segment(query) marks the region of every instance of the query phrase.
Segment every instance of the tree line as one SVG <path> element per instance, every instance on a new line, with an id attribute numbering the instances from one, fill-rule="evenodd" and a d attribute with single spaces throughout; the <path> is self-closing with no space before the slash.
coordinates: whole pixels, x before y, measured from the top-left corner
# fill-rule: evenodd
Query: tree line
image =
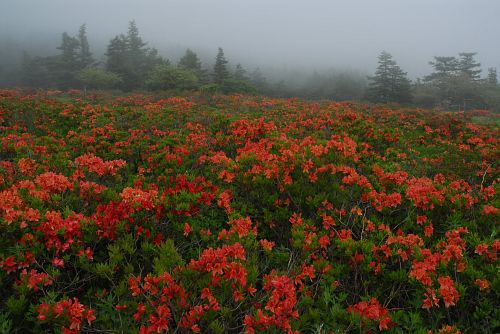
<path id="1" fill-rule="evenodd" d="M 282 80 L 270 83 L 258 68 L 249 74 L 240 63 L 231 68 L 222 48 L 219 47 L 212 66 L 204 66 L 196 53 L 189 48 L 176 64 L 162 57 L 155 48 L 151 48 L 142 38 L 135 22 L 130 21 L 127 33 L 118 35 L 109 41 L 105 54 L 105 61 L 96 61 L 89 45 L 85 25 L 81 26 L 76 37 L 63 32 L 58 54 L 46 57 L 23 55 L 20 85 L 29 87 L 95 89 L 115 89 L 127 92 L 137 90 L 163 91 L 168 90 L 197 90 L 209 92 L 259 94 L 280 97 L 299 97 L 315 99 L 365 100 L 377 103 L 392 103 L 409 104 L 426 107 L 440 107 L 447 110 L 466 110 L 474 108 L 485 108 L 500 110 L 500 87 L 498 83 L 496 69 L 490 67 L 485 78 L 481 77 L 481 65 L 475 59 L 476 53 L 464 52 L 455 57 L 436 56 L 430 63 L 434 72 L 412 82 L 390 54 L 384 50 L 378 57 L 378 65 L 373 76 L 365 77 L 351 73 L 321 74 L 316 72 L 300 86 Z"/>
<path id="2" fill-rule="evenodd" d="M 479 108 L 487 108 L 500 111 L 500 87 L 498 83 L 496 68 L 489 68 L 487 78 L 481 78 L 481 64 L 475 60 L 476 52 L 465 52 L 459 53 L 458 57 L 448 57 L 436 56 L 433 61 L 429 62 L 433 69 L 432 73 L 412 83 L 408 78 L 406 73 L 398 65 L 389 52 L 383 51 L 378 58 L 378 66 L 373 77 L 370 77 L 370 82 L 366 95 L 367 99 L 373 102 L 385 103 L 394 102 L 405 104 L 413 104 L 425 107 L 440 107 L 447 110 L 467 110 Z"/>
<path id="3" fill-rule="evenodd" d="M 117 89 L 127 92 L 135 90 L 186 90 L 207 89 L 224 93 L 256 93 L 261 79 L 258 71 L 250 77 L 240 63 L 234 71 L 230 71 L 222 48 L 219 48 L 212 71 L 202 67 L 202 63 L 194 51 L 187 49 L 183 57 L 175 64 L 162 57 L 155 48 L 148 47 L 146 42 L 141 38 L 136 22 L 130 21 L 127 34 L 121 34 L 112 38 L 107 46 L 104 63 L 96 61 L 91 52 L 86 33 L 86 26 L 82 25 L 77 36 L 71 36 L 66 32 L 62 34 L 61 44 L 58 48 L 59 54 L 46 57 L 32 57 L 25 53 L 22 66 L 22 85 L 32 87 L 56 88 Z"/>

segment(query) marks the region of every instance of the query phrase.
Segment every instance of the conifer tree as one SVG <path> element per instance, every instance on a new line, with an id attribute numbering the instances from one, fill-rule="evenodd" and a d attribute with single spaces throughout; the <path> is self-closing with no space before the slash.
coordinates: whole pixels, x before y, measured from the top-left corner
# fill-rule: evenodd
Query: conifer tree
<path id="1" fill-rule="evenodd" d="M 474 56 L 478 53 L 472 52 L 463 52 L 459 54 L 460 58 L 458 64 L 458 68 L 461 75 L 468 79 L 472 81 L 480 81 L 481 67 L 480 69 L 481 64 L 475 61 Z"/>
<path id="2" fill-rule="evenodd" d="M 184 55 L 179 61 L 178 65 L 187 69 L 197 72 L 201 71 L 201 63 L 196 53 L 191 50 L 192 49 L 187 49 Z"/>
<path id="3" fill-rule="evenodd" d="M 439 84 L 446 81 L 450 78 L 457 75 L 459 68 L 459 61 L 455 57 L 451 57 L 435 56 L 434 61 L 430 61 L 429 64 L 434 68 L 434 72 L 424 78 L 426 82 L 431 82 Z"/>
<path id="4" fill-rule="evenodd" d="M 146 43 L 141 38 L 135 21 L 129 22 L 128 32 L 126 36 L 127 53 L 126 54 L 128 65 L 125 85 L 127 90 L 133 89 L 138 87 L 145 76 L 145 73 L 148 69 L 148 65 L 146 61 L 146 55 L 148 51 L 146 47 Z"/>
<path id="5" fill-rule="evenodd" d="M 61 50 L 60 58 L 62 67 L 66 70 L 76 70 L 80 67 L 79 56 L 79 50 L 80 44 L 77 38 L 69 36 L 65 31 L 62 35 L 62 39 L 61 44 L 57 49 Z"/>
<path id="6" fill-rule="evenodd" d="M 456 103 L 457 99 L 456 95 L 456 84 L 459 71 L 459 62 L 456 57 L 450 56 L 435 56 L 433 61 L 428 62 L 434 68 L 434 72 L 424 77 L 424 82 L 429 85 L 436 99 L 443 107 L 447 107 L 451 104 Z"/>
<path id="7" fill-rule="evenodd" d="M 48 57 L 45 62 L 49 71 L 50 72 L 56 86 L 60 88 L 75 88 L 77 85 L 77 81 L 75 78 L 76 74 L 80 68 L 79 50 L 80 44 L 77 38 L 71 36 L 65 32 L 62 35 L 61 45 L 57 49 L 62 52 L 56 57 Z"/>
<path id="8" fill-rule="evenodd" d="M 133 20 L 129 22 L 127 37 L 127 38 L 129 49 L 132 52 L 138 53 L 139 54 L 145 52 L 144 46 L 145 47 L 147 43 L 144 42 L 140 36 L 138 27 L 137 26 L 134 20 Z"/>
<path id="9" fill-rule="evenodd" d="M 127 53 L 127 43 L 126 39 L 124 35 L 120 35 L 115 37 L 108 43 L 106 55 L 107 57 L 106 68 L 107 70 L 117 74 L 123 76 L 127 74 L 127 69 L 129 65 L 127 64 L 128 60 Z"/>
<path id="10" fill-rule="evenodd" d="M 497 69 L 495 68 L 488 68 L 488 73 L 487 82 L 491 84 L 496 85 L 498 84 L 497 71 Z"/>
<path id="11" fill-rule="evenodd" d="M 457 108 L 464 109 L 466 104 L 471 107 L 480 107 L 483 102 L 478 90 L 479 86 L 481 69 L 480 64 L 475 61 L 474 57 L 477 53 L 468 53 L 464 52 L 459 54 L 459 58 L 453 57 L 434 57 L 434 61 L 428 62 L 434 68 L 434 72 L 424 78 L 438 105 L 446 109 L 455 109 Z"/>
<path id="12" fill-rule="evenodd" d="M 383 51 L 378 58 L 378 66 L 374 76 L 369 78 L 371 81 L 367 93 L 369 100 L 373 102 L 383 102 L 381 103 L 394 102 L 404 103 L 411 101 L 410 84 L 405 72 L 401 70 L 401 69 L 393 59 L 391 54 L 385 51 Z"/>
<path id="13" fill-rule="evenodd" d="M 158 54 L 156 49 L 146 47 L 147 43 L 143 41 L 140 35 L 135 21 L 131 21 L 126 35 L 121 35 L 117 36 L 110 41 L 107 50 L 107 70 L 119 75 L 122 79 L 122 89 L 128 91 L 139 88 L 144 84 L 147 77 L 156 64 L 167 64 Z"/>
<path id="14" fill-rule="evenodd" d="M 86 31 L 86 25 L 84 24 L 80 26 L 79 31 L 78 37 L 79 45 L 79 54 L 80 66 L 81 68 L 85 68 L 91 65 L 94 61 L 92 54 L 90 51 L 90 46 L 87 38 Z"/>
<path id="15" fill-rule="evenodd" d="M 210 80 L 209 75 L 207 70 L 203 68 L 200 60 L 195 52 L 190 49 L 187 49 L 184 55 L 179 61 L 178 66 L 192 71 L 197 76 L 199 84 L 207 84 Z"/>
<path id="16" fill-rule="evenodd" d="M 411 102 L 412 98 L 411 91 L 411 82 L 407 77 L 407 73 L 403 71 L 400 67 L 396 65 L 392 69 L 391 74 L 392 84 L 393 84 L 392 88 L 392 92 L 394 101 L 401 103 L 406 103 Z"/>
<path id="17" fill-rule="evenodd" d="M 216 57 L 216 60 L 213 71 L 214 82 L 217 84 L 221 84 L 226 80 L 228 79 L 229 75 L 229 73 L 227 69 L 227 65 L 228 61 L 226 59 L 224 55 L 223 49 L 219 47 L 218 49 L 218 53 Z"/>

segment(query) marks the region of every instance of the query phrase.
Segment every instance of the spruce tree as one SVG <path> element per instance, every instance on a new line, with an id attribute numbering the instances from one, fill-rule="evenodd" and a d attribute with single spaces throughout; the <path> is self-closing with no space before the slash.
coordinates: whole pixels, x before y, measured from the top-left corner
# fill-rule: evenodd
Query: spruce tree
<path id="1" fill-rule="evenodd" d="M 471 107 L 474 106 L 478 107 L 482 104 L 482 99 L 478 93 L 478 84 L 480 80 L 480 72 L 481 74 L 480 64 L 475 61 L 474 57 L 477 53 L 466 53 L 464 52 L 459 54 L 459 58 L 453 57 L 434 57 L 434 61 L 428 63 L 433 66 L 434 72 L 424 78 L 438 105 L 446 109 L 462 108 L 466 104 Z"/>
<path id="2" fill-rule="evenodd" d="M 487 82 L 491 84 L 496 85 L 498 84 L 497 71 L 497 69 L 495 68 L 488 68 L 488 73 Z"/>
<path id="3" fill-rule="evenodd" d="M 464 52 L 459 54 L 460 58 L 458 64 L 458 69 L 461 75 L 470 80 L 476 82 L 480 80 L 481 68 L 480 69 L 481 64 L 476 62 L 474 58 L 477 53 L 473 52 Z"/>
<path id="4" fill-rule="evenodd" d="M 62 67 L 66 70 L 76 70 L 80 67 L 79 56 L 79 50 L 80 44 L 77 38 L 72 37 L 68 35 L 65 31 L 62 35 L 62 39 L 61 44 L 57 49 L 61 50 L 60 58 Z"/>
<path id="5" fill-rule="evenodd" d="M 459 62 L 456 57 L 448 56 L 435 56 L 434 61 L 430 61 L 429 64 L 433 67 L 434 71 L 429 75 L 424 77 L 424 81 L 434 92 L 435 99 L 440 102 L 438 103 L 445 108 L 457 102 L 456 90 L 457 77 L 459 73 Z"/>
<path id="6" fill-rule="evenodd" d="M 392 83 L 393 81 L 392 92 L 394 101 L 401 103 L 406 103 L 411 102 L 412 98 L 411 91 L 411 83 L 407 76 L 406 72 L 402 71 L 400 67 L 396 65 L 392 68 L 391 73 Z"/>
<path id="7" fill-rule="evenodd" d="M 129 22 L 128 32 L 126 38 L 127 38 L 128 46 L 130 51 L 133 52 L 140 54 L 145 52 L 145 47 L 147 43 L 144 42 L 140 36 L 138 27 L 137 26 L 134 20 L 133 20 Z"/>
<path id="8" fill-rule="evenodd" d="M 126 55 L 127 59 L 127 74 L 125 78 L 125 90 L 131 90 L 137 88 L 145 78 L 148 67 L 146 60 L 147 51 L 146 44 L 141 38 L 135 21 L 129 22 L 128 32 L 125 39 L 127 47 Z"/>
<path id="9" fill-rule="evenodd" d="M 228 61 L 226 59 L 224 55 L 223 49 L 219 47 L 218 49 L 218 53 L 216 57 L 216 61 L 213 70 L 214 83 L 218 84 L 222 84 L 224 81 L 228 79 L 229 75 L 229 73 L 227 69 L 227 65 Z"/>
<path id="10" fill-rule="evenodd" d="M 373 102 L 383 102 L 381 103 L 394 102 L 404 103 L 411 101 L 410 82 L 407 77 L 407 73 L 401 70 L 401 69 L 393 59 L 391 54 L 385 51 L 383 51 L 378 58 L 378 65 L 374 76 L 369 78 L 371 82 L 368 89 L 367 94 L 368 99 Z"/>
<path id="11" fill-rule="evenodd" d="M 111 72 L 115 73 L 123 77 L 127 75 L 127 71 L 129 66 L 128 62 L 127 51 L 127 41 L 124 35 L 120 35 L 112 38 L 107 47 L 106 57 L 107 55 L 106 69 Z"/>
<path id="12" fill-rule="evenodd" d="M 106 54 L 108 58 L 107 63 L 107 70 L 119 75 L 122 79 L 121 88 L 127 91 L 133 90 L 141 87 L 144 83 L 147 77 L 155 65 L 167 63 L 158 55 L 157 49 L 146 47 L 147 43 L 143 41 L 140 36 L 138 28 L 134 21 L 130 21 L 127 35 L 121 35 L 117 36 L 110 41 Z"/>
<path id="13" fill-rule="evenodd" d="M 192 49 L 187 49 L 184 55 L 179 61 L 178 65 L 187 69 L 197 72 L 201 71 L 201 63 L 196 53 L 191 50 Z"/>
<path id="14" fill-rule="evenodd" d="M 80 66 L 81 68 L 85 68 L 93 64 L 94 60 L 90 51 L 90 46 L 87 38 L 86 31 L 86 25 L 84 24 L 80 26 L 79 31 L 78 38 L 80 51 L 79 52 L 79 56 Z"/>
<path id="15" fill-rule="evenodd" d="M 439 56 L 434 57 L 434 61 L 430 61 L 429 64 L 434 68 L 434 72 L 429 75 L 425 77 L 425 81 L 430 82 L 439 83 L 445 81 L 454 76 L 456 76 L 459 69 L 459 61 L 454 57 L 453 57 L 445 56 L 447 57 Z"/>
<path id="16" fill-rule="evenodd" d="M 371 82 L 368 91 L 368 96 L 370 101 L 377 102 L 389 102 L 391 99 L 391 85 L 392 87 L 390 72 L 391 68 L 396 65 L 393 59 L 392 61 L 392 56 L 388 52 L 383 51 L 378 58 L 378 66 L 374 77 L 370 77 Z"/>
<path id="17" fill-rule="evenodd" d="M 187 49 L 183 57 L 179 61 L 178 66 L 192 71 L 194 72 L 198 79 L 198 83 L 204 85 L 202 84 L 207 84 L 210 80 L 209 73 L 206 69 L 202 68 L 201 62 L 196 53 L 191 50 L 192 49 Z"/>
<path id="18" fill-rule="evenodd" d="M 79 50 L 80 44 L 77 38 L 71 36 L 65 32 L 62 35 L 61 45 L 57 49 L 62 52 L 56 57 L 48 57 L 46 63 L 56 85 L 60 88 L 73 88 L 77 87 L 76 74 L 80 68 Z"/>

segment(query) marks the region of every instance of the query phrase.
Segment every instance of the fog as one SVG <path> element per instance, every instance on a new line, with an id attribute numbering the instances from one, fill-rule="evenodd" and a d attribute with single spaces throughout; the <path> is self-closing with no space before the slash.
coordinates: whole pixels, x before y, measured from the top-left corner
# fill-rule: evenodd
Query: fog
<path id="1" fill-rule="evenodd" d="M 229 62 L 240 62 L 248 66 L 272 67 L 278 69 L 303 68 L 320 70 L 334 68 L 344 68 L 370 73 L 375 69 L 378 54 L 383 50 L 388 50 L 411 78 L 422 76 L 431 71 L 427 61 L 438 55 L 454 55 L 463 51 L 474 51 L 483 68 L 492 67 L 500 68 L 500 45 L 497 34 L 500 30 L 500 1 L 490 0 L 314 0 L 301 1 L 293 0 L 178 0 L 0 0 L 0 33 L 1 57 L 13 57 L 19 49 L 40 50 L 50 54 L 60 42 L 60 34 L 65 31 L 74 35 L 81 24 L 85 23 L 93 52 L 98 56 L 103 54 L 108 41 L 117 34 L 126 32 L 128 21 L 135 20 L 143 38 L 163 55 L 175 61 L 187 47 L 193 48 L 206 63 L 212 60 L 218 46 L 223 47 Z"/>

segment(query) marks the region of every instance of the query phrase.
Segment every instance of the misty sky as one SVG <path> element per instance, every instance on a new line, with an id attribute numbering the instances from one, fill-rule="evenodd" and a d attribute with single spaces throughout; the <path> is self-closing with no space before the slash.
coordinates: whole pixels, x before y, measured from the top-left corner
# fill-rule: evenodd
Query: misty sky
<path id="1" fill-rule="evenodd" d="M 16 43 L 44 44 L 50 38 L 56 46 L 63 30 L 75 35 L 80 24 L 87 23 L 88 36 L 92 46 L 99 44 L 102 49 L 113 36 L 126 31 L 129 20 L 135 19 L 143 38 L 167 56 L 174 57 L 172 51 L 189 47 L 201 54 L 215 53 L 218 46 L 223 47 L 228 60 L 254 66 L 272 66 L 285 68 L 300 67 L 321 69 L 332 68 L 345 68 L 369 72 L 374 72 L 377 55 L 383 50 L 389 51 L 404 70 L 413 78 L 431 72 L 428 62 L 434 55 L 454 55 L 462 51 L 476 51 L 485 71 L 487 67 L 497 67 L 500 71 L 500 0 L 254 0 L 0 0 L 0 40 Z"/>

